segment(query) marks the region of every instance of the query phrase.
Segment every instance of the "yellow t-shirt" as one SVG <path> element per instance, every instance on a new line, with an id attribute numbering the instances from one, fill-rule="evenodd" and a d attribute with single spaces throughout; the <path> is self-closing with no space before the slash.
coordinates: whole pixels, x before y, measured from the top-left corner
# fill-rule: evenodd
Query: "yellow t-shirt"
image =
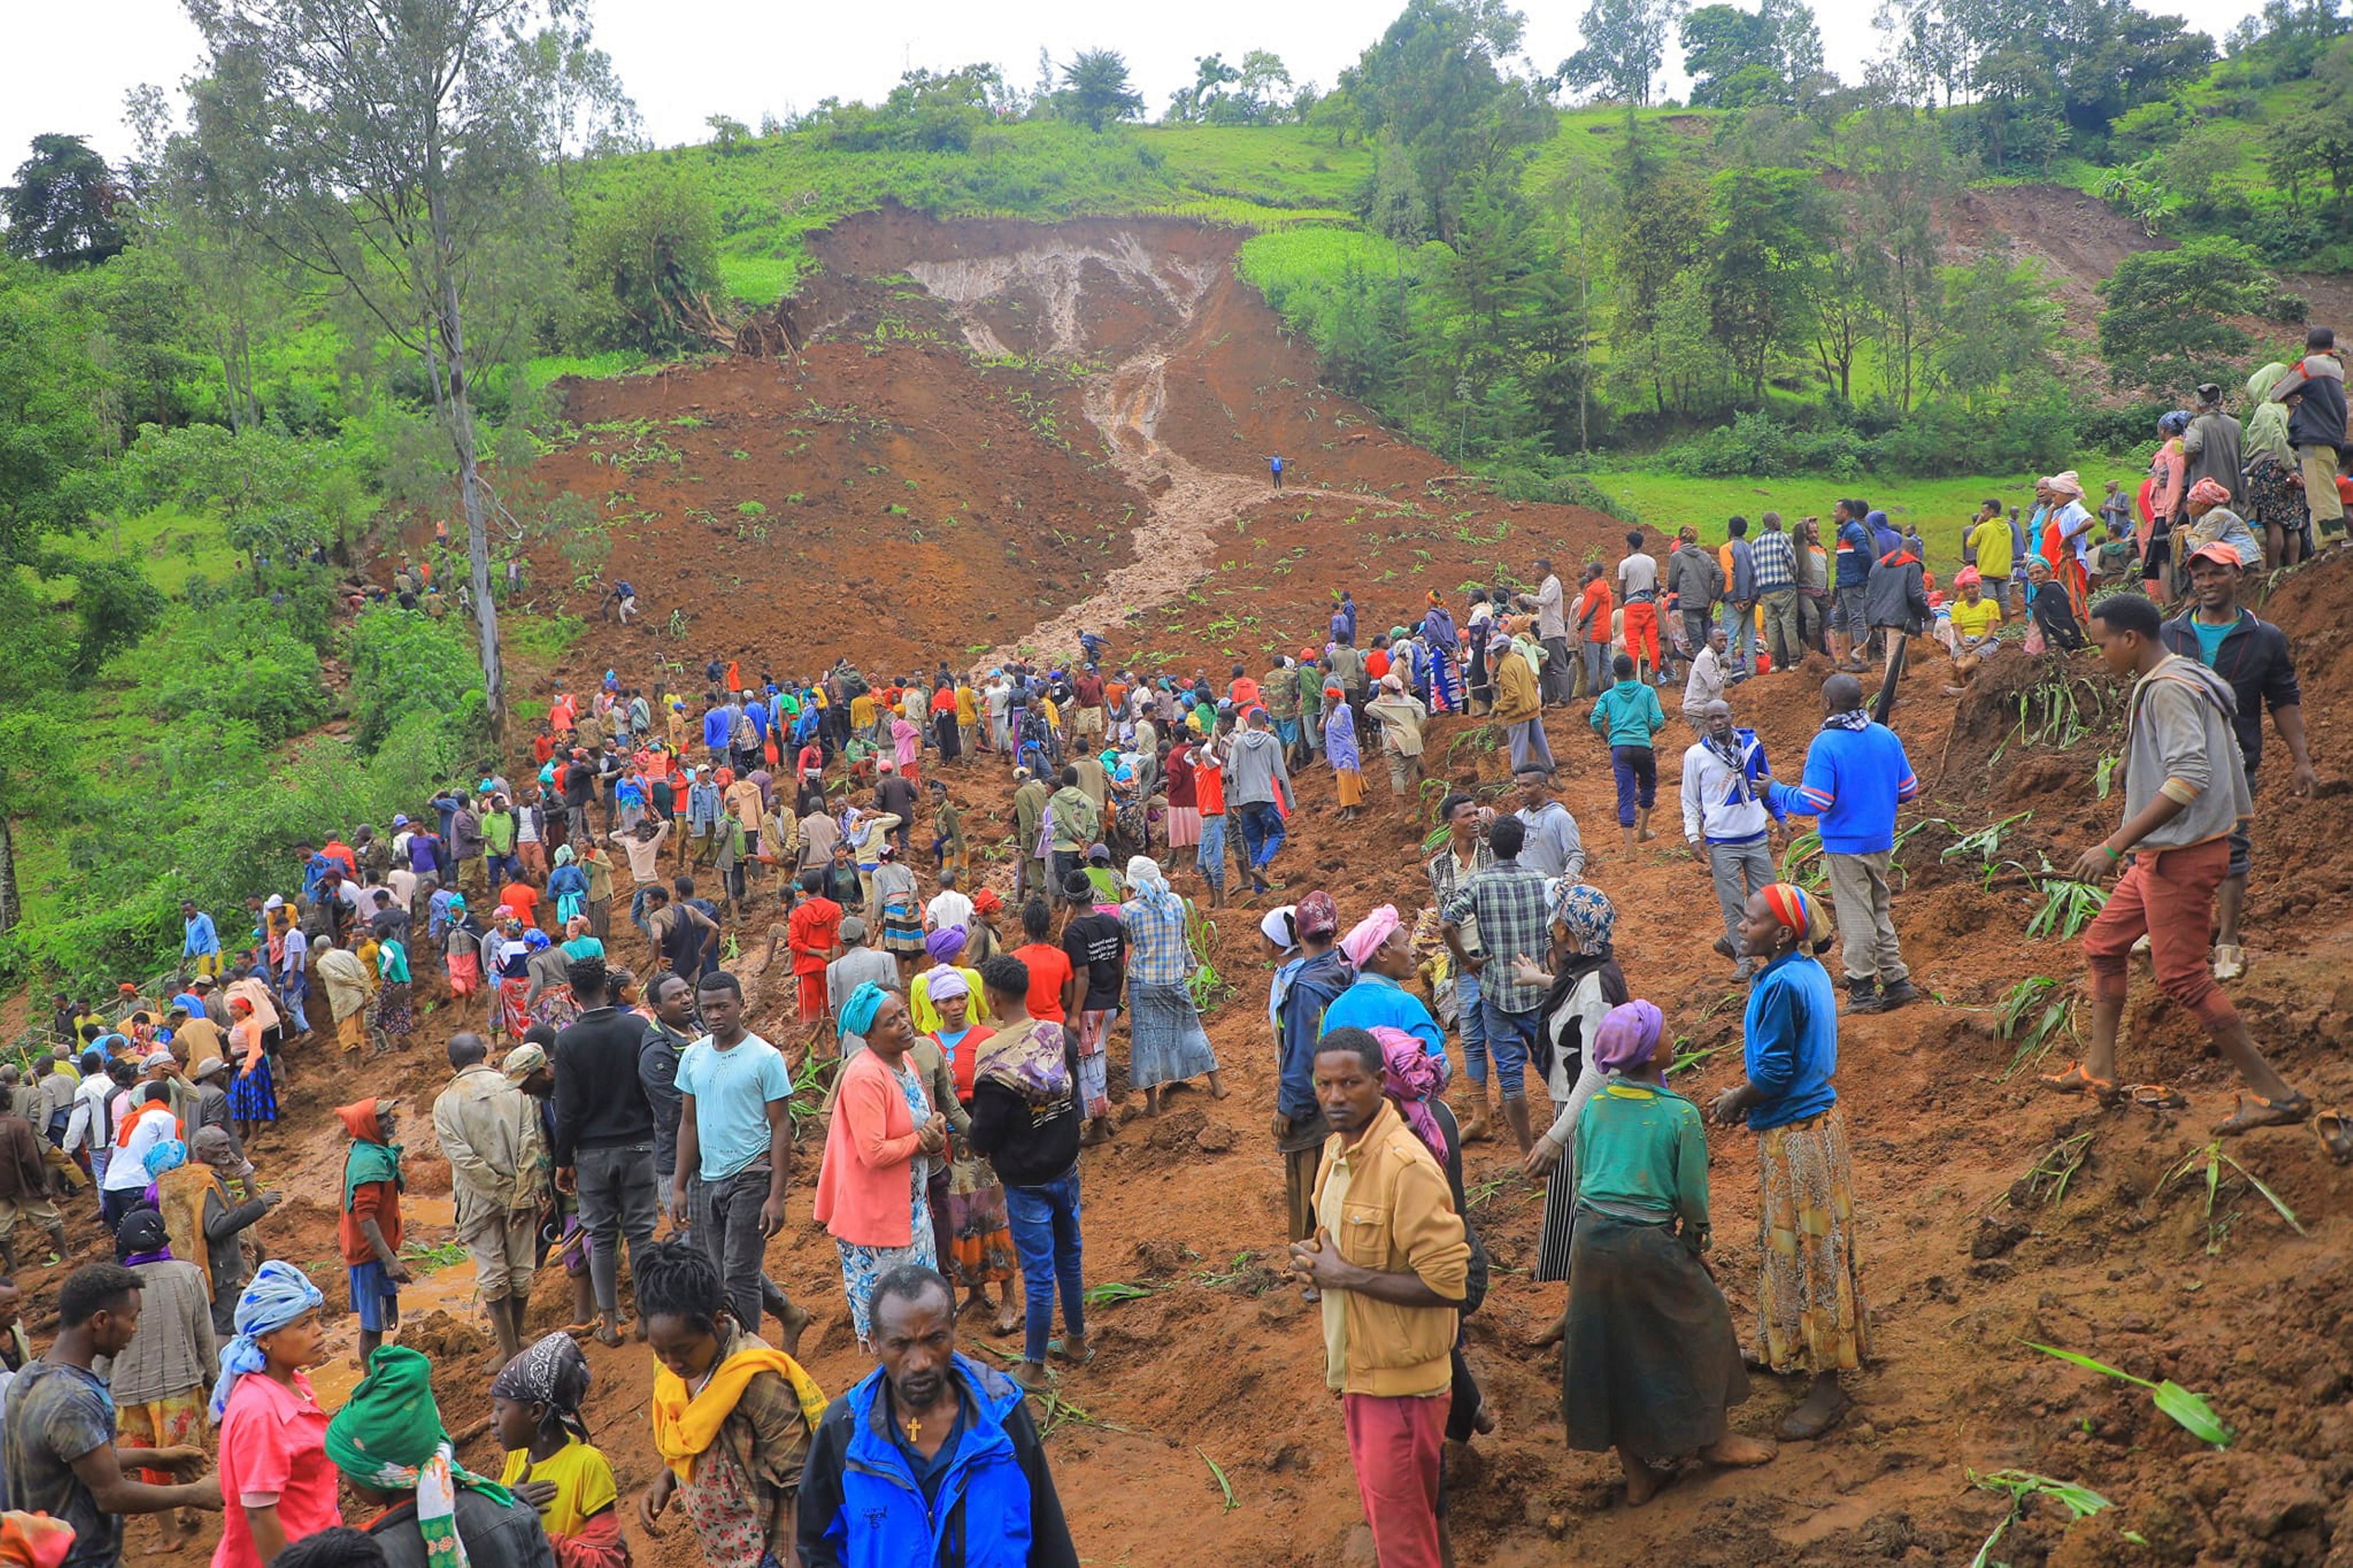
<path id="1" fill-rule="evenodd" d="M 874 721 L 875 703 L 874 700 L 870 693 L 860 693 L 852 697 L 850 703 L 851 724 L 860 729 L 871 728 Z"/>
<path id="2" fill-rule="evenodd" d="M 531 1480 L 554 1483 L 557 1494 L 540 1511 L 544 1530 L 551 1539 L 576 1534 L 589 1519 L 617 1504 L 617 1491 L 608 1461 L 599 1449 L 573 1437 L 560 1451 L 533 1465 L 527 1450 L 509 1451 L 500 1483 L 510 1488 Z"/>
<path id="3" fill-rule="evenodd" d="M 1982 577 L 1989 584 L 2000 583 L 2010 576 L 2012 564 L 2012 538 L 2009 523 L 2005 518 L 1997 517 L 1977 525 L 1969 532 L 1968 542 L 1976 553 L 1976 564 Z"/>
<path id="4" fill-rule="evenodd" d="M 1986 636 L 1997 627 L 2000 621 L 2000 609 L 1990 597 L 1980 597 L 1974 605 L 1957 597 L 1949 604 L 1951 625 L 1957 636 L 1967 638 L 1978 638 Z"/>

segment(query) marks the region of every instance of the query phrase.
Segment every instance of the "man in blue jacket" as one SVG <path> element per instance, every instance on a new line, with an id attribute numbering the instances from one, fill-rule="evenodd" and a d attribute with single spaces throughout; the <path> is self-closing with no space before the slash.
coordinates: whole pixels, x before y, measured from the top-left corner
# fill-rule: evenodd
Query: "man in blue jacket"
<path id="1" fill-rule="evenodd" d="M 1038 1432 L 1024 1405 L 1022 1390 L 1003 1373 L 956 1352 L 955 1296 L 944 1278 L 929 1268 L 906 1264 L 888 1271 L 876 1285 L 871 1300 L 872 1340 L 881 1365 L 828 1407 L 812 1440 L 798 1494 L 796 1544 L 803 1568 L 1076 1568 L 1078 1561 Z"/>
<path id="2" fill-rule="evenodd" d="M 1889 876 L 1898 803 L 1915 797 L 1919 785 L 1895 732 L 1870 720 L 1861 684 L 1850 674 L 1837 674 L 1823 684 L 1826 721 L 1809 748 L 1802 781 L 1797 787 L 1772 782 L 1767 801 L 1774 813 L 1817 816 L 1828 868 L 1852 1015 L 1892 1010 L 1919 998 L 1909 978 L 1892 921 Z"/>
<path id="3" fill-rule="evenodd" d="M 1860 503 L 1843 498 L 1834 504 L 1832 516 L 1835 558 L 1834 594 L 1831 614 L 1832 659 L 1850 668 L 1862 667 L 1862 651 L 1868 642 L 1868 625 L 1864 606 L 1864 593 L 1871 567 L 1881 552 L 1873 547 L 1873 534 L 1864 525 Z"/>

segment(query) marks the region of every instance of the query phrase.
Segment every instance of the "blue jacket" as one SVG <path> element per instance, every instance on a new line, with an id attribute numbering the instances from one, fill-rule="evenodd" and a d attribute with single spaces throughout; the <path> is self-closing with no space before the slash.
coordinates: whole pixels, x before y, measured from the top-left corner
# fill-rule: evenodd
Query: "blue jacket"
<path id="1" fill-rule="evenodd" d="M 1321 1110 L 1312 1085 L 1314 1046 L 1323 1032 L 1326 1011 L 1350 987 L 1353 975 L 1337 949 L 1293 961 L 1278 972 L 1279 998 L 1274 1005 L 1279 1058 L 1278 1112 L 1296 1121 L 1313 1121 Z"/>
<path id="2" fill-rule="evenodd" d="M 1836 1068 L 1838 1032 L 1835 993 L 1828 971 L 1802 948 L 1775 960 L 1755 977 L 1744 1020 L 1744 1058 L 1747 1079 L 1768 1097 L 1747 1110 L 1747 1126 L 1761 1131 L 1810 1118 L 1830 1109 L 1838 1099 L 1831 1082 Z"/>
<path id="3" fill-rule="evenodd" d="M 1428 1056 L 1444 1061 L 1444 1035 L 1420 999 L 1387 976 L 1366 972 L 1324 1009 L 1321 1035 L 1349 1026 L 1368 1030 L 1379 1026 L 1392 1027 L 1419 1038 Z"/>
<path id="4" fill-rule="evenodd" d="M 1858 520 L 1852 520 L 1838 531 L 1836 552 L 1836 585 L 1842 587 L 1862 586 L 1867 580 L 1870 567 L 1883 552 L 1874 549 L 1872 532 Z"/>
<path id="5" fill-rule="evenodd" d="M 1655 733 L 1665 727 L 1666 720 L 1653 687 L 1636 678 L 1617 682 L 1598 700 L 1590 716 L 1590 726 L 1612 746 L 1652 747 Z"/>
<path id="6" fill-rule="evenodd" d="M 729 745 L 731 726 L 723 708 L 714 707 L 706 711 L 702 723 L 703 742 L 706 747 L 714 750 L 723 750 Z"/>
<path id="7" fill-rule="evenodd" d="M 1825 727 L 1810 742 L 1800 785 L 1773 784 L 1769 805 L 1779 813 L 1818 816 L 1822 847 L 1829 853 L 1866 855 L 1893 848 L 1897 804 L 1915 797 L 1919 788 L 1898 736 L 1885 726 L 1874 722 L 1859 731 Z"/>
<path id="8" fill-rule="evenodd" d="M 1012 1380 L 956 1353 L 952 1366 L 964 1412 L 962 1436 L 930 1502 L 903 1450 L 884 1427 L 881 1368 L 877 1368 L 828 1406 L 815 1433 L 799 1494 L 796 1546 L 804 1568 L 1074 1568 L 1078 1562 L 1036 1428 Z"/>

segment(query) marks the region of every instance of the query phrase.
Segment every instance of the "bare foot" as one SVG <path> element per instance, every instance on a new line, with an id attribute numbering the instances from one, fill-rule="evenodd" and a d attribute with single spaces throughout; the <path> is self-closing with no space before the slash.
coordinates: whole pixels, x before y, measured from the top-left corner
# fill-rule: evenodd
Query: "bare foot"
<path id="1" fill-rule="evenodd" d="M 1709 1464 L 1727 1468 L 1748 1468 L 1768 1463 L 1777 1457 L 1778 1447 L 1772 1443 L 1729 1431 L 1725 1437 L 1700 1451 L 1699 1458 Z"/>
<path id="2" fill-rule="evenodd" d="M 795 1305 L 788 1315 L 779 1318 L 779 1348 L 786 1355 L 797 1357 L 801 1340 L 813 1321 L 810 1312 Z"/>
<path id="3" fill-rule="evenodd" d="M 1626 1498 L 1629 1507 L 1641 1507 L 1652 1499 L 1664 1484 L 1664 1476 L 1644 1464 L 1624 1461 Z"/>
<path id="4" fill-rule="evenodd" d="M 1565 1340 L 1567 1311 L 1565 1307 L 1561 1315 L 1541 1333 L 1530 1342 L 1532 1347 L 1540 1349 L 1560 1343 Z"/>
<path id="5" fill-rule="evenodd" d="M 1029 1392 L 1043 1392 L 1050 1386 L 1048 1374 L 1042 1363 L 1025 1361 L 1015 1367 L 1009 1374 L 1013 1381 Z"/>
<path id="6" fill-rule="evenodd" d="M 1024 1325 L 1024 1315 L 1009 1301 L 990 1323 L 990 1332 L 997 1337 L 1006 1337 L 1020 1331 Z"/>

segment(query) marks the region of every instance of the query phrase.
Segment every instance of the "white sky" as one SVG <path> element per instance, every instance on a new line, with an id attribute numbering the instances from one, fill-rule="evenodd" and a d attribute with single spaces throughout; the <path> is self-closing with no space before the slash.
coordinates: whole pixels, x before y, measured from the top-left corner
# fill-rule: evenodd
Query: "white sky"
<path id="1" fill-rule="evenodd" d="M 1096 0 L 869 0 L 818 5 L 806 0 L 601 0 L 595 12 L 596 33 L 655 140 L 666 145 L 705 139 L 704 117 L 721 111 L 755 126 L 763 113 L 809 109 L 824 97 L 878 100 L 910 65 L 942 68 L 991 59 L 1025 88 L 1034 80 L 1041 45 L 1061 61 L 1082 47 L 1108 47 L 1123 53 L 1153 116 L 1164 110 L 1170 92 L 1192 80 L 1194 57 L 1218 51 L 1234 64 L 1248 48 L 1270 48 L 1283 58 L 1296 80 L 1329 86 L 1402 8 L 1400 0 L 1189 0 L 1179 5 L 1107 5 Z M 133 150 L 121 110 L 125 91 L 144 81 L 174 88 L 200 59 L 199 39 L 176 0 L 6 0 L 9 47 L 0 63 L 0 176 L 13 171 L 36 132 L 81 133 L 111 160 Z M 1852 81 L 1881 42 L 1870 24 L 1877 0 L 1815 0 L 1829 67 Z M 1520 0 L 1530 58 L 1546 70 L 1576 49 L 1582 0 Z M 2177 0 L 2154 8 L 2177 11 L 2217 39 L 2258 0 Z M 1685 82 L 1671 73 L 1668 92 L 1680 92 Z"/>

